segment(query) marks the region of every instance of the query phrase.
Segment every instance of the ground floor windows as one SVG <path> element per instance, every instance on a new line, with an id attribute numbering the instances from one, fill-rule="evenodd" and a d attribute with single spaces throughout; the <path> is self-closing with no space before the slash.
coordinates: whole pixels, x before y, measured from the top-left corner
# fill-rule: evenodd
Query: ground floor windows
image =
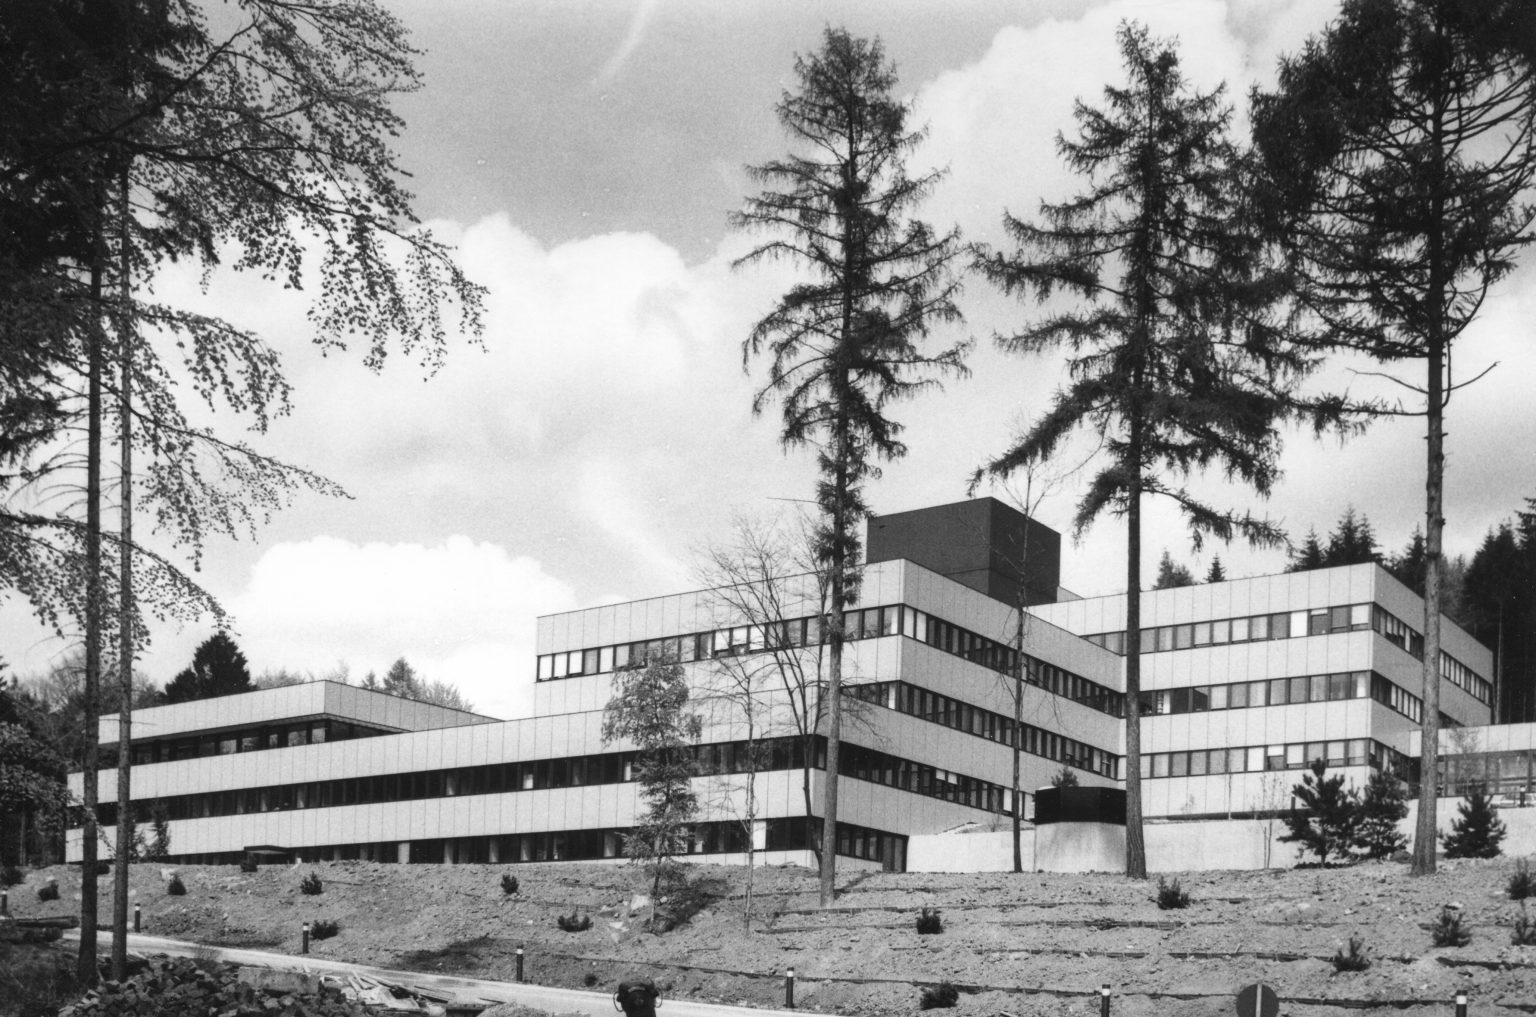
<path id="1" fill-rule="evenodd" d="M 293 857 L 302 862 L 352 860 L 420 864 L 516 864 L 537 862 L 608 860 L 624 858 L 624 840 L 631 832 L 617 827 L 468 837 L 293 847 Z M 905 871 L 907 837 L 851 824 L 838 824 L 837 855 L 881 863 L 887 871 Z M 742 854 L 749 850 L 748 830 L 741 822 L 726 821 L 695 824 L 690 828 L 682 855 Z M 810 851 L 820 842 L 821 819 L 801 817 L 765 819 L 764 851 Z M 168 860 L 181 864 L 236 864 L 244 859 L 243 851 L 176 855 Z"/>

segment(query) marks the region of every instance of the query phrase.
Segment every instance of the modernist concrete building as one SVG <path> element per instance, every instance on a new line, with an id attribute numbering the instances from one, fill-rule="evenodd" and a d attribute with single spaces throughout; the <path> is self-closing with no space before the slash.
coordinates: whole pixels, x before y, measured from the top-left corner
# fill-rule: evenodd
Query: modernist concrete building
<path id="1" fill-rule="evenodd" d="M 539 618 L 537 659 L 530 665 L 535 715 L 511 722 L 428 706 L 324 681 L 142 711 L 134 719 L 135 818 L 170 817 L 173 856 L 184 861 L 231 862 L 253 845 L 277 845 L 308 859 L 363 858 L 407 862 L 499 862 L 617 858 L 637 812 L 633 746 L 600 739 L 602 714 L 618 670 L 659 654 L 683 664 L 704 722 L 696 784 L 706 814 L 692 832 L 691 851 L 720 861 L 743 857 L 748 842 L 766 861 L 808 861 L 825 759 L 815 706 L 822 642 L 821 602 L 813 577 L 799 576 L 570 612 Z M 1011 815 L 1014 641 L 1023 603 L 1025 681 L 1020 702 L 1021 788 L 1041 788 L 1066 766 L 1084 786 L 1123 784 L 1123 596 L 1076 599 L 1058 586 L 1059 536 L 990 498 L 872 519 L 858 607 L 849 612 L 839 853 L 862 865 L 904 869 L 908 837 L 972 825 L 1002 827 Z M 1309 759 L 1323 758 L 1361 782 L 1376 765 L 1409 773 L 1419 699 L 1419 599 L 1374 564 L 1157 591 L 1143 600 L 1144 789 L 1148 817 L 1249 816 L 1283 801 Z M 1446 621 L 1442 709 L 1452 725 L 1488 722 L 1490 652 Z M 116 742 L 116 719 L 103 718 L 102 741 Z M 1032 791 L 1019 804 L 1032 817 Z M 747 817 L 749 778 L 756 807 Z"/>

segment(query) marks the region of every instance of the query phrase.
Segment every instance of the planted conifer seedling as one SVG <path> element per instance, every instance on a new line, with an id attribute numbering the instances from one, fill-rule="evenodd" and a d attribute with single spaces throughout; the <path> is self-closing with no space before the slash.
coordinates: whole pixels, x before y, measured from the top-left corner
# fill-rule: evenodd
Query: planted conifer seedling
<path id="1" fill-rule="evenodd" d="M 1176 878 L 1169 884 L 1164 877 L 1159 877 L 1157 901 L 1159 908 L 1163 910 L 1178 909 L 1183 909 L 1189 906 L 1191 899 L 1187 893 L 1181 889 L 1180 881 Z"/>
<path id="2" fill-rule="evenodd" d="M 1528 864 L 1524 859 L 1517 861 L 1515 871 L 1511 875 L 1507 884 L 1507 893 L 1510 900 L 1522 901 L 1529 898 L 1536 897 L 1536 878 L 1532 874 Z"/>
<path id="3" fill-rule="evenodd" d="M 959 992 L 953 984 L 946 981 L 935 986 L 923 987 L 920 999 L 920 1009 L 925 1010 L 940 1008 L 952 1008 L 957 1005 Z"/>
<path id="4" fill-rule="evenodd" d="M 1371 967 L 1372 962 L 1364 946 L 1364 941 L 1360 936 L 1351 935 L 1346 948 L 1341 948 L 1332 959 L 1335 973 L 1365 971 Z"/>
<path id="5" fill-rule="evenodd" d="M 1445 905 L 1432 928 L 1432 942 L 1435 947 L 1461 947 L 1467 945 L 1473 936 L 1464 926 L 1460 907 Z"/>

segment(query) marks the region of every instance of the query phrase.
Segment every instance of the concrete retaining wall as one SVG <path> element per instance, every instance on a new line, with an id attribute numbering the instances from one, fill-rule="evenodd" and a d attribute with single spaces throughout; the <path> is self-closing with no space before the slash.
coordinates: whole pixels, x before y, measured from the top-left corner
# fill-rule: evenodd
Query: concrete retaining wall
<path id="1" fill-rule="evenodd" d="M 1166 872 L 1290 868 L 1300 860 L 1298 846 L 1277 840 L 1287 831 L 1279 820 L 1208 820 L 1183 822 L 1149 823 L 1144 827 L 1149 872 Z M 1023 831 L 1023 863 L 1026 871 L 1064 872 L 1123 871 L 1124 828 L 1103 824 L 1068 824 L 1049 824 Z M 914 836 L 908 842 L 908 871 L 955 872 L 1012 871 L 1011 833 L 1001 831 Z M 1507 857 L 1536 855 L 1536 805 L 1522 808 L 1501 807 L 1498 812 L 1508 831 L 1501 848 Z M 1442 833 L 1449 831 L 1462 798 L 1444 798 L 1438 804 L 1437 824 Z M 1411 838 L 1417 806 L 1410 802 L 1410 814 L 1399 826 Z"/>

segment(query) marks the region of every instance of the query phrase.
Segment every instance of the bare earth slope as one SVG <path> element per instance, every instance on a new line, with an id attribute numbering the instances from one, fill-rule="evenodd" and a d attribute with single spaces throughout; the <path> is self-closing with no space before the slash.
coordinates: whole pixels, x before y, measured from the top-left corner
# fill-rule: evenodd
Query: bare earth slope
<path id="1" fill-rule="evenodd" d="M 690 922 L 661 936 L 642 931 L 643 909 L 631 917 L 631 903 L 650 883 L 636 868 L 603 865 L 401 866 L 356 862 L 265 868 L 251 875 L 232 867 L 176 867 L 189 891 L 184 897 L 166 893 L 167 867 L 135 864 L 132 885 L 148 933 L 209 943 L 299 952 L 300 922 L 327 919 L 340 924 L 339 936 L 312 944 L 314 954 L 350 961 L 512 980 L 520 945 L 529 982 L 609 989 L 630 970 L 651 974 L 674 997 L 781 1007 L 786 969 L 795 968 L 798 1008 L 863 1015 L 916 1012 L 920 985 L 949 980 L 962 989 L 957 1012 L 1014 1015 L 1098 1013 L 1098 986 L 1113 986 L 1115 1015 L 1232 1014 L 1236 990 L 1261 979 L 1277 989 L 1287 1015 L 1317 1017 L 1347 1005 L 1378 1013 L 1447 1014 L 1457 989 L 1469 990 L 1477 1015 L 1536 1013 L 1536 947 L 1512 947 L 1509 930 L 1522 907 L 1505 896 L 1512 860 L 1489 862 L 1444 862 L 1438 875 L 1413 881 L 1399 864 L 1366 864 L 1347 869 L 1185 874 L 1179 878 L 1193 900 L 1186 911 L 1159 911 L 1152 885 L 1107 875 L 1005 874 L 857 874 L 847 877 L 834 911 L 815 910 L 815 874 L 799 868 L 758 869 L 751 926 L 744 921 L 745 871 L 723 867 L 690 867 L 690 879 L 714 896 Z M 77 907 L 78 873 L 62 867 L 35 874 L 10 893 L 13 913 L 66 914 Z M 1434 948 L 1429 929 L 1445 903 L 1460 903 L 1473 941 L 1463 948 Z M 1330 958 L 1353 936 L 1361 936 L 1374 963 L 1366 972 L 1335 974 Z M 943 913 L 943 934 L 919 936 L 914 919 L 925 905 Z M 574 912 L 592 917 L 591 929 L 565 933 L 555 919 Z M 59 882 L 61 900 L 40 903 L 34 890 L 52 875 Z M 298 885 L 312 871 L 323 881 L 324 893 L 306 897 Z M 521 893 L 507 897 L 499 887 L 503 871 L 518 876 Z"/>

